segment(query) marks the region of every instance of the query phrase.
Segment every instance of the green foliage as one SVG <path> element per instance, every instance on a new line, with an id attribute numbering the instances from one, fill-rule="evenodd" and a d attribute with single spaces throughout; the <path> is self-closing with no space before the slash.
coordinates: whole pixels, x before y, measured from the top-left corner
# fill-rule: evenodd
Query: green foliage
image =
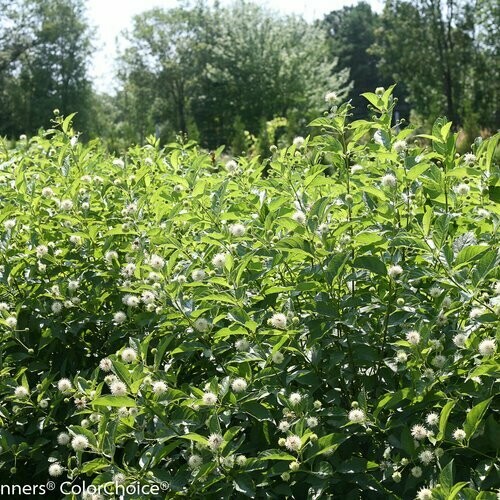
<path id="1" fill-rule="evenodd" d="M 393 127 L 394 100 L 391 89 L 366 94 L 374 119 L 350 121 L 351 105 L 331 105 L 328 114 L 311 122 L 318 133 L 274 151 L 270 158 L 223 161 L 220 148 L 210 155 L 191 141 L 172 142 L 162 149 L 151 135 L 145 147 L 132 146 L 123 158 L 113 158 L 96 142 L 80 144 L 69 117 L 57 117 L 54 128 L 12 148 L 0 148 L 1 257 L 0 292 L 0 471 L 5 482 L 45 482 L 49 476 L 117 488 L 117 483 L 168 486 L 161 498 L 326 498 L 332 495 L 359 498 L 440 498 L 494 498 L 498 483 L 497 441 L 499 429 L 495 381 L 499 374 L 497 346 L 500 287 L 498 239 L 499 205 L 489 196 L 499 170 L 493 154 L 498 136 L 478 144 L 465 156 L 455 155 L 456 136 L 447 120 L 437 119 L 430 135 L 421 138 Z"/>

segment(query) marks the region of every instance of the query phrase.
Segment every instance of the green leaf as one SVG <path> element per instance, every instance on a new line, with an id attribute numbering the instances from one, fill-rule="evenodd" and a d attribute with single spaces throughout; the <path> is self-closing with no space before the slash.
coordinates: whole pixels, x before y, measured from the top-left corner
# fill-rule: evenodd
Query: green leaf
<path id="1" fill-rule="evenodd" d="M 353 267 L 358 268 L 366 269 L 373 273 L 386 277 L 387 271 L 385 264 L 378 258 L 373 256 L 363 256 L 356 258 L 353 264 Z"/>
<path id="2" fill-rule="evenodd" d="M 136 407 L 137 405 L 134 399 L 124 396 L 119 396 L 108 395 L 99 397 L 92 401 L 92 406 L 100 406 L 121 407 Z"/>
<path id="3" fill-rule="evenodd" d="M 456 401 L 452 400 L 446 403 L 442 409 L 440 414 L 439 425 L 439 431 L 436 438 L 439 441 L 443 439 L 445 435 L 448 419 L 452 410 L 456 403 Z"/>
<path id="4" fill-rule="evenodd" d="M 442 470 L 439 477 L 439 481 L 442 487 L 445 491 L 448 496 L 450 491 L 453 484 L 453 476 L 454 478 L 453 469 L 453 458 Z"/>
<path id="5" fill-rule="evenodd" d="M 208 439 L 205 437 L 196 433 L 189 433 L 178 437 L 184 439 L 191 441 L 200 443 L 206 446 L 208 446 Z"/>
<path id="6" fill-rule="evenodd" d="M 464 424 L 464 430 L 468 439 L 471 439 L 481 422 L 491 402 L 492 398 L 483 401 L 476 405 L 467 413 L 466 420 Z"/>
<path id="7" fill-rule="evenodd" d="M 419 163 L 413 167 L 409 170 L 406 176 L 408 180 L 412 181 L 416 179 L 432 166 L 431 165 L 430 163 Z"/>

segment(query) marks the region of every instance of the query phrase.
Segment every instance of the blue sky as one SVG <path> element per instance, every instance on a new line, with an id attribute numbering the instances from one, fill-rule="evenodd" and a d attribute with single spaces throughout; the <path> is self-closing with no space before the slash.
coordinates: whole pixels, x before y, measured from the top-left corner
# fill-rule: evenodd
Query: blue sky
<path id="1" fill-rule="evenodd" d="M 172 8 L 178 5 L 178 0 L 87 0 L 89 22 L 97 28 L 97 35 L 96 48 L 90 69 L 96 88 L 100 91 L 112 92 L 114 87 L 114 61 L 117 51 L 117 38 L 121 32 L 128 27 L 133 16 L 154 7 Z M 316 19 L 333 10 L 339 9 L 346 5 L 356 4 L 357 0 L 254 0 L 254 2 L 264 5 L 268 8 L 284 14 L 296 14 L 301 15 L 309 21 Z M 379 10 L 382 4 L 381 0 L 368 1 L 374 10 Z M 228 4 L 230 0 L 221 0 L 220 4 Z"/>

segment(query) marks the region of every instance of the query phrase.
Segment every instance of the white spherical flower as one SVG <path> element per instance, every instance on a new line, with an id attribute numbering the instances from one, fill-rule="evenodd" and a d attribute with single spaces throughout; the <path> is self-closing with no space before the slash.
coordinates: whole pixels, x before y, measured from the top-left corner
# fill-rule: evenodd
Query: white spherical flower
<path id="1" fill-rule="evenodd" d="M 302 397 L 300 393 L 294 392 L 295 393 L 291 393 L 289 397 L 289 401 L 292 406 L 294 406 L 298 405 L 302 401 Z"/>
<path id="2" fill-rule="evenodd" d="M 137 357 L 137 352 L 132 348 L 125 348 L 121 353 L 121 357 L 124 362 L 127 363 L 132 363 L 136 361 Z"/>
<path id="3" fill-rule="evenodd" d="M 167 392 L 167 386 L 165 382 L 161 381 L 157 381 L 152 384 L 152 389 L 153 393 L 157 395 L 161 395 Z"/>
<path id="4" fill-rule="evenodd" d="M 113 316 L 113 321 L 118 324 L 121 324 L 125 322 L 127 318 L 126 314 L 122 311 L 117 311 Z"/>
<path id="5" fill-rule="evenodd" d="M 490 356 L 495 354 L 496 350 L 496 344 L 495 340 L 491 339 L 486 339 L 482 341 L 481 342 L 478 347 L 479 353 L 483 356 Z"/>
<path id="6" fill-rule="evenodd" d="M 232 235 L 236 237 L 240 237 L 244 235 L 246 231 L 246 229 L 244 225 L 240 223 L 236 223 L 229 226 L 229 230 L 231 234 Z"/>
<path id="7" fill-rule="evenodd" d="M 287 326 L 287 317 L 282 313 L 275 313 L 269 320 L 270 325 L 275 328 L 284 330 Z"/>
<path id="8" fill-rule="evenodd" d="M 300 463 L 296 461 L 292 461 L 291 463 L 290 461 L 289 467 L 292 472 L 297 472 L 300 468 Z"/>
<path id="9" fill-rule="evenodd" d="M 363 411 L 364 410 L 358 409 L 360 408 L 356 408 L 354 409 L 353 409 L 349 412 L 348 417 L 349 421 L 353 423 L 361 423 L 365 421 L 366 417 Z"/>
<path id="10" fill-rule="evenodd" d="M 434 370 L 430 368 L 426 368 L 422 373 L 422 375 L 424 378 L 428 378 L 431 379 L 435 378 L 435 374 Z"/>
<path id="11" fill-rule="evenodd" d="M 424 426 L 417 424 L 412 427 L 411 432 L 412 437 L 417 440 L 424 440 L 427 436 L 427 430 Z"/>
<path id="12" fill-rule="evenodd" d="M 363 166 L 359 165 L 360 164 L 356 164 L 351 166 L 350 171 L 351 175 L 353 175 L 363 170 Z"/>
<path id="13" fill-rule="evenodd" d="M 219 269 L 223 269 L 225 266 L 227 261 L 228 255 L 227 253 L 217 253 L 212 259 L 212 263 L 215 267 Z"/>
<path id="14" fill-rule="evenodd" d="M 70 380 L 66 378 L 63 378 L 59 380 L 57 385 L 58 389 L 61 393 L 65 394 L 69 393 L 72 389 L 72 384 Z"/>
<path id="15" fill-rule="evenodd" d="M 41 192 L 42 196 L 46 198 L 50 198 L 53 197 L 54 193 L 52 189 L 49 187 L 44 187 Z"/>
<path id="16" fill-rule="evenodd" d="M 66 446 L 70 441 L 71 439 L 69 434 L 64 432 L 61 432 L 57 437 L 57 443 L 62 446 Z"/>
<path id="17" fill-rule="evenodd" d="M 124 168 L 125 164 L 123 160 L 119 158 L 115 158 L 112 163 L 113 165 L 118 167 L 120 168 Z"/>
<path id="18" fill-rule="evenodd" d="M 160 256 L 156 254 L 153 254 L 149 259 L 149 263 L 151 267 L 156 270 L 161 270 L 165 265 L 165 260 Z"/>
<path id="19" fill-rule="evenodd" d="M 228 162 L 227 160 L 225 167 L 228 172 L 232 173 L 236 172 L 238 168 L 238 164 L 233 160 L 229 160 Z"/>
<path id="20" fill-rule="evenodd" d="M 281 364 L 283 362 L 284 358 L 283 354 L 281 352 L 277 351 L 272 354 L 272 361 L 277 364 Z"/>
<path id="21" fill-rule="evenodd" d="M 408 145 L 405 140 L 397 140 L 399 141 L 395 141 L 393 145 L 393 149 L 398 153 L 400 153 L 404 151 L 408 148 Z"/>
<path id="22" fill-rule="evenodd" d="M 410 344 L 415 345 L 419 344 L 421 337 L 419 333 L 417 331 L 413 330 L 406 333 L 406 339 Z"/>
<path id="23" fill-rule="evenodd" d="M 439 421 L 439 415 L 433 411 L 426 416 L 426 421 L 428 425 L 434 426 L 438 425 Z"/>
<path id="24" fill-rule="evenodd" d="M 422 471 L 421 467 L 417 466 L 416 466 L 411 469 L 411 473 L 413 477 L 418 478 L 422 476 Z"/>
<path id="25" fill-rule="evenodd" d="M 190 456 L 188 460 L 188 464 L 189 468 L 193 469 L 197 469 L 200 468 L 203 463 L 203 460 L 201 456 L 196 454 L 194 454 Z"/>
<path id="26" fill-rule="evenodd" d="M 288 421 L 284 420 L 281 420 L 278 425 L 278 429 L 282 432 L 288 432 L 288 431 L 290 428 L 290 424 Z"/>
<path id="27" fill-rule="evenodd" d="M 8 303 L 4 302 L 0 302 L 0 312 L 5 312 L 9 310 L 9 306 Z"/>
<path id="28" fill-rule="evenodd" d="M 325 102 L 329 104 L 333 104 L 334 103 L 338 100 L 338 96 L 336 92 L 335 92 L 332 91 L 325 94 Z"/>
<path id="29" fill-rule="evenodd" d="M 292 215 L 292 219 L 299 224 L 304 225 L 306 222 L 306 217 L 304 213 L 302 211 L 298 210 Z"/>
<path id="30" fill-rule="evenodd" d="M 16 328 L 17 324 L 17 318 L 13 316 L 10 316 L 6 318 L 5 321 L 8 327 L 12 329 Z"/>
<path id="31" fill-rule="evenodd" d="M 432 500 L 432 490 L 428 488 L 423 487 L 417 492 L 417 496 L 416 499 L 419 500 Z"/>
<path id="32" fill-rule="evenodd" d="M 455 187 L 455 191 L 457 195 L 461 196 L 465 196 L 469 195 L 470 191 L 470 187 L 469 185 L 464 183 L 461 183 Z"/>
<path id="33" fill-rule="evenodd" d="M 434 357 L 431 363 L 434 366 L 437 368 L 443 368 L 446 362 L 446 357 L 442 355 L 438 355 Z"/>
<path id="34" fill-rule="evenodd" d="M 399 277 L 402 274 L 403 270 L 401 266 L 397 265 L 393 265 L 388 268 L 387 272 L 390 278 L 395 279 Z"/>
<path id="35" fill-rule="evenodd" d="M 305 140 L 302 136 L 298 136 L 293 139 L 293 145 L 297 147 L 298 148 L 302 147 L 305 141 Z"/>
<path id="36" fill-rule="evenodd" d="M 6 230 L 10 230 L 14 228 L 16 224 L 16 220 L 14 219 L 8 219 L 3 222 L 5 223 L 3 223 Z"/>
<path id="37" fill-rule="evenodd" d="M 244 392 L 247 388 L 248 385 L 245 379 L 241 378 L 237 378 L 232 382 L 231 386 L 233 391 L 239 393 Z"/>
<path id="38" fill-rule="evenodd" d="M 389 188 L 393 188 L 396 186 L 397 182 L 396 177 L 392 174 L 387 174 L 382 177 L 381 182 L 383 187 Z"/>
<path id="39" fill-rule="evenodd" d="M 317 418 L 315 417 L 308 417 L 306 421 L 306 423 L 309 428 L 313 428 L 317 426 L 318 424 L 319 423 Z"/>
<path id="40" fill-rule="evenodd" d="M 121 274 L 126 277 L 132 277 L 134 274 L 136 269 L 136 265 L 133 263 L 129 263 L 123 267 L 121 271 Z"/>
<path id="41" fill-rule="evenodd" d="M 118 380 L 116 380 L 111 383 L 110 388 L 111 394 L 115 396 L 125 396 L 127 393 L 127 389 L 126 385 L 122 382 Z"/>
<path id="42" fill-rule="evenodd" d="M 27 399 L 29 396 L 29 390 L 22 386 L 15 387 L 14 394 L 17 399 L 22 399 L 20 400 Z"/>
<path id="43" fill-rule="evenodd" d="M 129 307 L 133 308 L 137 307 L 140 303 L 140 301 L 139 297 L 133 295 L 127 294 L 122 298 L 123 303 Z"/>
<path id="44" fill-rule="evenodd" d="M 38 245 L 36 248 L 36 254 L 38 258 L 41 258 L 47 254 L 48 254 L 49 250 L 47 246 L 45 245 Z"/>
<path id="45" fill-rule="evenodd" d="M 124 407 L 120 407 L 117 412 L 119 418 L 127 418 L 130 414 L 128 408 Z"/>
<path id="46" fill-rule="evenodd" d="M 217 396 L 212 392 L 208 391 L 203 394 L 202 399 L 203 403 L 206 405 L 212 406 L 216 404 L 217 402 Z"/>
<path id="47" fill-rule="evenodd" d="M 39 404 L 40 408 L 44 409 L 48 408 L 49 404 L 49 400 L 47 399 L 43 399 L 39 401 Z"/>
<path id="48" fill-rule="evenodd" d="M 156 299 L 156 295 L 152 292 L 147 290 L 143 292 L 141 296 L 141 301 L 145 304 L 153 304 Z"/>
<path id="49" fill-rule="evenodd" d="M 458 441 L 462 441 L 466 438 L 466 434 L 464 430 L 459 428 L 457 428 L 453 433 L 453 438 Z"/>
<path id="50" fill-rule="evenodd" d="M 57 301 L 56 301 L 52 303 L 51 308 L 51 309 L 54 314 L 58 314 L 62 311 L 63 307 L 63 305 L 61 302 Z"/>
<path id="51" fill-rule="evenodd" d="M 235 460 L 237 465 L 240 466 L 244 466 L 247 461 L 247 460 L 246 456 L 242 455 L 238 455 Z"/>
<path id="52" fill-rule="evenodd" d="M 396 362 L 399 363 L 403 363 L 407 362 L 408 356 L 406 352 L 401 350 L 398 350 L 396 353 Z"/>
<path id="53" fill-rule="evenodd" d="M 53 477 L 58 477 L 62 475 L 64 471 L 64 469 L 59 463 L 55 462 L 56 463 L 53 463 L 49 466 L 48 471 L 49 475 Z"/>
<path id="54" fill-rule="evenodd" d="M 467 164 L 473 164 L 476 160 L 476 156 L 472 153 L 467 153 L 462 156 L 463 161 Z"/>
<path id="55" fill-rule="evenodd" d="M 197 318 L 193 324 L 193 325 L 196 330 L 200 332 L 204 332 L 208 331 L 209 327 L 210 327 L 209 322 L 204 318 Z"/>
<path id="56" fill-rule="evenodd" d="M 453 342 L 457 347 L 461 348 L 465 346 L 465 343 L 467 339 L 467 335 L 463 334 L 464 333 L 459 333 L 452 338 Z"/>
<path id="57" fill-rule="evenodd" d="M 83 451 L 87 448 L 89 447 L 89 442 L 86 436 L 80 434 L 75 436 L 74 436 L 71 442 L 71 444 L 72 448 L 76 451 Z"/>
<path id="58" fill-rule="evenodd" d="M 285 442 L 285 446 L 288 450 L 293 451 L 299 451 L 302 445 L 301 438 L 297 435 L 291 435 L 286 438 Z"/>
<path id="59" fill-rule="evenodd" d="M 440 296 L 442 292 L 442 289 L 436 286 L 434 287 L 432 287 L 429 291 L 429 295 L 430 293 L 431 297 L 436 298 Z"/>
<path id="60" fill-rule="evenodd" d="M 424 450 L 419 454 L 419 458 L 421 462 L 425 465 L 429 465 L 434 459 L 435 457 L 431 450 Z"/>
<path id="61" fill-rule="evenodd" d="M 392 475 L 392 478 L 395 483 L 399 483 L 401 481 L 402 477 L 401 473 L 399 471 L 395 471 Z"/>
<path id="62" fill-rule="evenodd" d="M 125 484 L 126 478 L 125 474 L 121 473 L 115 473 L 112 477 L 112 483 L 115 485 Z"/>
<path id="63" fill-rule="evenodd" d="M 107 251 L 105 254 L 104 258 L 106 262 L 111 263 L 114 261 L 112 260 L 117 260 L 118 258 L 118 253 L 115 251 Z"/>
<path id="64" fill-rule="evenodd" d="M 250 346 L 249 342 L 245 339 L 244 338 L 242 339 L 238 339 L 235 343 L 235 347 L 237 351 L 244 352 L 248 351 Z"/>
<path id="65" fill-rule="evenodd" d="M 77 291 L 80 286 L 80 284 L 78 280 L 70 280 L 68 283 L 68 290 L 72 292 Z"/>
<path id="66" fill-rule="evenodd" d="M 60 206 L 62 210 L 68 211 L 72 209 L 73 207 L 73 201 L 69 199 L 64 199 L 63 201 L 62 199 Z"/>
<path id="67" fill-rule="evenodd" d="M 205 271 L 201 269 L 194 269 L 191 275 L 193 281 L 202 281 L 205 279 L 206 275 Z"/>
<path id="68" fill-rule="evenodd" d="M 99 367 L 102 371 L 107 372 L 111 371 L 113 364 L 112 366 L 112 361 L 108 358 L 104 358 L 100 360 Z"/>
<path id="69" fill-rule="evenodd" d="M 208 444 L 209 448 L 213 451 L 216 451 L 222 445 L 224 440 L 222 435 L 218 433 L 212 433 L 208 438 Z"/>

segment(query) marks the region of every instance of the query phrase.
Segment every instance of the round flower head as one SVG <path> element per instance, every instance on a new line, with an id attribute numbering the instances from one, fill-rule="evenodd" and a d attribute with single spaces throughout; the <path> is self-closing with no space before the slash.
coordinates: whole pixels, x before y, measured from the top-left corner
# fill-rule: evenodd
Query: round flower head
<path id="1" fill-rule="evenodd" d="M 417 331 L 413 330 L 411 331 L 409 331 L 406 335 L 406 339 L 410 344 L 415 345 L 419 344 L 421 339 L 420 335 Z"/>
<path id="2" fill-rule="evenodd" d="M 209 448 L 213 451 L 216 451 L 222 444 L 224 440 L 222 435 L 218 433 L 212 433 L 208 438 L 208 444 Z"/>
<path id="3" fill-rule="evenodd" d="M 417 440 L 424 440 L 427 436 L 427 430 L 424 426 L 420 425 L 417 424 L 412 427 L 411 432 L 412 437 Z"/>
<path id="4" fill-rule="evenodd" d="M 293 139 L 293 145 L 297 147 L 298 148 L 302 147 L 305 141 L 305 140 L 302 136 L 298 136 Z"/>
<path id="5" fill-rule="evenodd" d="M 152 384 L 152 389 L 153 393 L 157 395 L 161 395 L 167 392 L 167 386 L 165 382 L 161 381 L 157 381 Z"/>
<path id="6" fill-rule="evenodd" d="M 203 394 L 202 400 L 205 405 L 213 406 L 214 405 L 217 403 L 217 396 L 212 392 L 208 391 Z"/>
<path id="7" fill-rule="evenodd" d="M 132 348 L 126 348 L 122 351 L 121 356 L 122 360 L 126 363 L 130 363 L 135 362 L 137 358 L 137 354 L 135 350 Z"/>
<path id="8" fill-rule="evenodd" d="M 139 297 L 132 295 L 128 294 L 123 297 L 123 303 L 129 307 L 133 308 L 137 307 L 140 303 L 140 301 Z"/>
<path id="9" fill-rule="evenodd" d="M 422 471 L 421 467 L 417 466 L 416 466 L 411 469 L 411 473 L 413 477 L 418 478 L 422 476 Z"/>
<path id="10" fill-rule="evenodd" d="M 149 260 L 149 263 L 151 267 L 156 270 L 160 270 L 164 267 L 165 263 L 164 259 L 160 256 L 156 254 L 152 254 Z"/>
<path id="11" fill-rule="evenodd" d="M 191 276 L 194 282 L 195 281 L 202 281 L 204 278 L 205 280 L 206 275 L 205 271 L 201 269 L 196 269 L 192 272 Z"/>
<path id="12" fill-rule="evenodd" d="M 223 269 L 225 266 L 227 261 L 228 255 L 227 253 L 217 253 L 212 259 L 212 264 L 218 269 Z"/>
<path id="13" fill-rule="evenodd" d="M 60 464 L 56 462 L 57 463 L 53 463 L 49 466 L 48 471 L 49 475 L 53 477 L 57 477 L 62 475 L 64 471 L 64 469 Z"/>
<path id="14" fill-rule="evenodd" d="M 226 164 L 225 166 L 226 170 L 230 173 L 232 173 L 236 172 L 238 168 L 238 164 L 233 160 L 229 160 Z"/>
<path id="15" fill-rule="evenodd" d="M 278 429 L 282 432 L 288 432 L 289 428 L 290 430 L 290 425 L 288 421 L 284 420 L 281 420 L 278 425 Z"/>
<path id="16" fill-rule="evenodd" d="M 363 166 L 359 165 L 360 164 L 356 164 L 351 166 L 350 171 L 352 175 L 363 170 Z"/>
<path id="17" fill-rule="evenodd" d="M 38 258 L 40 258 L 47 254 L 48 254 L 49 250 L 47 246 L 43 245 L 38 245 L 36 248 L 36 254 Z"/>
<path id="18" fill-rule="evenodd" d="M 240 237 L 244 235 L 246 231 L 245 225 L 238 223 L 229 226 L 229 230 L 231 234 L 232 235 L 236 237 Z"/>
<path id="19" fill-rule="evenodd" d="M 486 339 L 480 342 L 479 347 L 478 346 L 479 353 L 483 356 L 490 356 L 495 354 L 496 350 L 496 345 L 495 340 L 491 339 Z"/>
<path id="20" fill-rule="evenodd" d="M 289 465 L 290 470 L 292 470 L 294 472 L 298 471 L 300 468 L 300 463 L 296 461 L 292 461 Z"/>
<path id="21" fill-rule="evenodd" d="M 193 325 L 196 330 L 200 332 L 204 332 L 208 331 L 209 327 L 209 323 L 206 319 L 202 318 L 197 318 L 194 323 Z"/>
<path id="22" fill-rule="evenodd" d="M 41 192 L 42 196 L 46 198 L 51 198 L 54 194 L 53 190 L 49 187 L 44 187 Z"/>
<path id="23" fill-rule="evenodd" d="M 460 183 L 457 187 L 456 185 L 455 192 L 460 196 L 465 196 L 469 195 L 470 191 L 470 187 L 469 185 L 464 183 Z"/>
<path id="24" fill-rule="evenodd" d="M 66 446 L 70 441 L 71 440 L 70 435 L 64 432 L 62 432 L 57 436 L 57 440 L 58 444 L 62 446 Z"/>
<path id="25" fill-rule="evenodd" d="M 325 102 L 329 104 L 333 104 L 334 103 L 338 100 L 338 96 L 336 92 L 335 92 L 332 91 L 325 94 Z"/>
<path id="26" fill-rule="evenodd" d="M 398 350 L 396 353 L 396 362 L 399 363 L 403 363 L 407 362 L 408 356 L 406 352 L 401 350 Z"/>
<path id="27" fill-rule="evenodd" d="M 198 469 L 203 464 L 203 460 L 201 456 L 196 454 L 194 454 L 190 456 L 188 460 L 188 464 L 189 468 L 194 469 Z"/>
<path id="28" fill-rule="evenodd" d="M 66 199 L 62 201 L 60 205 L 61 209 L 67 211 L 71 210 L 73 208 L 73 204 L 72 200 Z"/>
<path id="29" fill-rule="evenodd" d="M 249 342 L 246 339 L 242 338 L 243 339 L 238 339 L 235 343 L 235 347 L 237 351 L 244 352 L 248 351 L 248 350 L 250 346 Z"/>
<path id="30" fill-rule="evenodd" d="M 459 333 L 452 338 L 453 342 L 457 347 L 461 348 L 465 346 L 465 343 L 467 339 L 467 337 L 465 334 Z"/>
<path id="31" fill-rule="evenodd" d="M 57 301 L 56 301 L 52 303 L 51 308 L 51 309 L 54 314 L 58 314 L 62 311 L 63 307 L 63 305 L 61 302 Z"/>
<path id="32" fill-rule="evenodd" d="M 397 140 L 399 141 L 395 141 L 393 145 L 393 149 L 397 152 L 400 153 L 404 151 L 408 148 L 408 146 L 405 140 Z"/>
<path id="33" fill-rule="evenodd" d="M 292 215 L 292 219 L 299 224 L 305 224 L 306 220 L 306 216 L 305 215 L 302 211 L 297 211 Z"/>
<path id="34" fill-rule="evenodd" d="M 442 292 L 442 289 L 436 286 L 434 287 L 432 287 L 429 291 L 429 295 L 430 293 L 431 297 L 436 298 L 440 296 Z"/>
<path id="35" fill-rule="evenodd" d="M 301 438 L 297 435 L 291 435 L 286 438 L 285 443 L 286 448 L 290 450 L 291 451 L 296 451 L 300 450 L 302 444 L 301 442 Z"/>
<path id="36" fill-rule="evenodd" d="M 419 458 L 421 462 L 425 465 L 427 465 L 431 463 L 434 459 L 435 458 L 433 453 L 429 450 L 424 450 L 419 454 Z"/>
<path id="37" fill-rule="evenodd" d="M 417 500 L 432 500 L 432 490 L 431 490 L 428 488 L 422 487 L 417 493 Z"/>
<path id="38" fill-rule="evenodd" d="M 466 434 L 464 430 L 459 428 L 457 428 L 453 433 L 453 438 L 458 441 L 462 441 L 466 438 Z"/>
<path id="39" fill-rule="evenodd" d="M 349 421 L 353 423 L 362 423 L 365 419 L 366 418 L 364 413 L 361 409 L 357 408 L 353 409 L 349 412 L 348 417 Z"/>
<path id="40" fill-rule="evenodd" d="M 438 355 L 434 357 L 431 364 L 437 368 L 443 368 L 446 362 L 446 357 L 442 355 Z"/>
<path id="41" fill-rule="evenodd" d="M 109 372 L 112 368 L 112 363 L 110 359 L 108 358 L 104 358 L 100 360 L 99 367 L 102 371 L 107 372 Z"/>
<path id="42" fill-rule="evenodd" d="M 127 389 L 126 385 L 122 382 L 118 380 L 116 380 L 111 383 L 110 388 L 111 394 L 115 396 L 125 396 L 127 393 Z"/>
<path id="43" fill-rule="evenodd" d="M 17 399 L 22 399 L 20 400 L 27 399 L 29 396 L 29 390 L 22 386 L 15 387 L 14 394 Z"/>
<path id="44" fill-rule="evenodd" d="M 283 362 L 284 358 L 283 354 L 281 352 L 277 351 L 272 354 L 272 361 L 277 364 L 281 364 Z"/>
<path id="45" fill-rule="evenodd" d="M 77 435 L 72 438 L 71 444 L 72 448 L 76 451 L 83 451 L 87 448 L 89 447 L 89 442 L 86 436 L 82 435 Z"/>
<path id="46" fill-rule="evenodd" d="M 148 290 L 145 290 L 141 295 L 141 301 L 145 304 L 153 304 L 156 299 L 156 295 L 152 292 Z"/>
<path id="47" fill-rule="evenodd" d="M 470 164 L 474 163 L 476 160 L 476 156 L 472 153 L 467 153 L 462 156 L 464 163 Z"/>
<path id="48" fill-rule="evenodd" d="M 393 265 L 388 268 L 387 272 L 390 278 L 395 279 L 401 275 L 403 271 L 402 267 L 398 265 Z"/>
<path id="49" fill-rule="evenodd" d="M 306 423 L 309 428 L 313 428 L 317 426 L 318 424 L 318 419 L 315 417 L 309 417 L 306 419 Z"/>
<path id="50" fill-rule="evenodd" d="M 8 327 L 13 329 L 16 328 L 17 324 L 17 318 L 13 316 L 10 316 L 6 318 L 5 321 Z"/>
<path id="51" fill-rule="evenodd" d="M 426 416 L 426 421 L 428 425 L 435 426 L 438 424 L 439 420 L 439 415 L 433 411 Z"/>
<path id="52" fill-rule="evenodd" d="M 14 219 L 6 219 L 3 224 L 6 230 L 10 230 L 14 228 L 16 224 L 16 220 Z"/>
<path id="53" fill-rule="evenodd" d="M 387 174 L 382 177 L 381 182 L 383 187 L 389 188 L 393 188 L 396 186 L 397 182 L 396 177 L 392 174 Z"/>
<path id="54" fill-rule="evenodd" d="M 113 261 L 118 259 L 118 255 L 116 251 L 107 251 L 105 254 L 104 258 L 107 263 L 112 263 Z"/>
<path id="55" fill-rule="evenodd" d="M 64 394 L 70 392 L 72 389 L 72 384 L 70 380 L 66 378 L 61 378 L 58 382 L 57 386 L 59 391 Z"/>
<path id="56" fill-rule="evenodd" d="M 245 379 L 241 378 L 237 378 L 232 382 L 231 386 L 233 391 L 238 393 L 243 392 L 247 389 L 247 383 Z"/>
<path id="57" fill-rule="evenodd" d="M 270 325 L 275 328 L 284 330 L 287 326 L 287 320 L 286 316 L 282 313 L 275 313 L 269 320 Z"/>
<path id="58" fill-rule="evenodd" d="M 117 324 L 121 324 L 125 322 L 127 318 L 126 314 L 122 311 L 117 311 L 113 316 L 113 321 Z"/>
<path id="59" fill-rule="evenodd" d="M 300 393 L 295 392 L 290 394 L 289 401 L 292 406 L 295 406 L 301 403 L 302 397 L 300 394 Z"/>

